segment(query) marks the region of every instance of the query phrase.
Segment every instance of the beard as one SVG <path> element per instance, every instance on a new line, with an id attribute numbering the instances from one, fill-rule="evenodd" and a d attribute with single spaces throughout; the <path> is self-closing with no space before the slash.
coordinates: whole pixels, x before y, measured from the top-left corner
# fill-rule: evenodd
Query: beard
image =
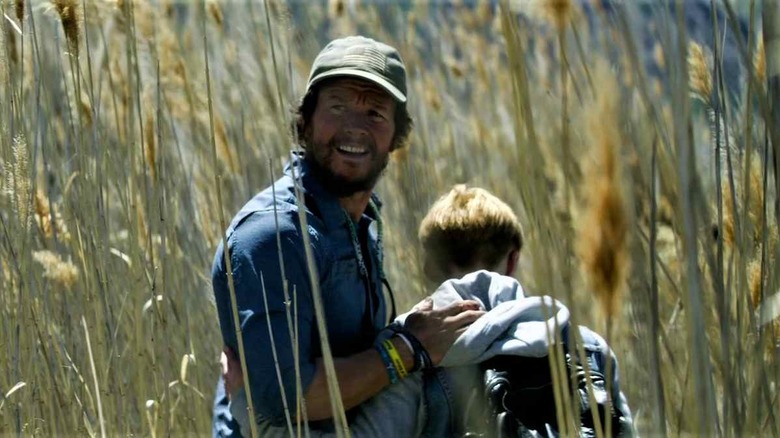
<path id="1" fill-rule="evenodd" d="M 317 145 L 307 142 L 305 157 L 315 178 L 322 184 L 325 190 L 338 197 L 346 197 L 361 192 L 369 191 L 373 189 L 387 166 L 389 161 L 389 153 L 378 154 L 374 144 L 368 144 L 370 168 L 364 176 L 355 178 L 337 174 L 333 168 L 334 155 L 338 153 L 336 149 L 341 142 L 338 138 L 334 137 L 325 145 Z"/>

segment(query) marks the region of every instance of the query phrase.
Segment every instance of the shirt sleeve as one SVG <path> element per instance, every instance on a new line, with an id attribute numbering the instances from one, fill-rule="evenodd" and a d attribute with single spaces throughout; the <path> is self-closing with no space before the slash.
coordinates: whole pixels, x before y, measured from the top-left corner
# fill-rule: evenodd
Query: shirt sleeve
<path id="1" fill-rule="evenodd" d="M 254 213 L 238 225 L 228 240 L 235 292 L 252 399 L 258 420 L 268 420 L 274 425 L 286 425 L 286 408 L 293 419 L 296 409 L 296 373 L 300 374 L 301 390 L 304 394 L 314 376 L 315 363 L 312 351 L 312 341 L 316 328 L 307 263 L 296 213 L 288 211 L 278 213 L 280 246 L 277 242 L 277 229 L 273 211 Z M 233 314 L 223 250 L 221 246 L 216 255 L 212 275 L 215 298 L 224 342 L 238 354 L 238 341 L 233 322 Z M 316 264 L 322 266 L 320 253 L 317 249 L 317 235 L 310 226 L 309 232 Z M 288 322 L 295 319 L 297 313 L 297 336 L 293 336 L 293 330 Z M 299 368 L 297 371 L 294 353 L 296 344 L 299 352 Z M 289 302 L 285 299 L 283 279 L 287 279 Z M 283 256 L 284 278 L 281 271 L 279 251 Z M 293 305 L 293 293 L 296 297 L 297 309 Z"/>

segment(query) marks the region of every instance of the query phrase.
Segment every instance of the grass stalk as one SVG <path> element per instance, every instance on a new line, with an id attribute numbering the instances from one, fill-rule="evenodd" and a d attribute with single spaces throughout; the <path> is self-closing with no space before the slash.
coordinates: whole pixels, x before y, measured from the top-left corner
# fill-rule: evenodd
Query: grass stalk
<path id="1" fill-rule="evenodd" d="M 632 27 L 627 16 L 626 8 L 625 4 L 620 4 L 616 6 L 616 12 L 619 30 L 623 38 L 623 42 L 627 48 L 625 55 L 628 57 L 629 64 L 639 85 L 636 89 L 639 92 L 646 110 L 653 123 L 654 126 L 659 132 L 664 152 L 669 156 L 673 155 L 671 135 L 667 126 L 662 122 L 661 117 L 655 103 L 657 101 L 649 93 L 650 87 L 645 70 L 639 56 L 639 50 L 636 44 L 634 35 L 632 31 Z"/>
<path id="2" fill-rule="evenodd" d="M 677 147 L 678 169 L 680 184 L 680 202 L 683 230 L 683 243 L 687 254 L 686 259 L 687 290 L 685 307 L 692 355 L 693 378 L 697 400 L 705 401 L 703 405 L 696 404 L 695 415 L 698 421 L 696 432 L 711 436 L 714 432 L 711 421 L 715 416 L 713 392 L 710 383 L 709 353 L 706 342 L 703 312 L 701 275 L 699 269 L 696 232 L 697 228 L 697 214 L 694 210 L 695 174 L 696 170 L 691 127 L 690 104 L 687 98 L 687 84 L 688 72 L 686 60 L 687 42 L 684 20 L 684 5 L 678 2 L 676 11 L 677 21 L 677 31 L 676 46 L 678 61 L 674 66 L 673 86 L 676 90 L 673 95 L 674 127 L 674 136 Z"/>
<path id="3" fill-rule="evenodd" d="M 754 153 L 754 138 L 753 119 L 754 113 L 753 94 L 756 89 L 753 81 L 747 81 L 743 117 L 744 123 L 743 127 L 744 147 L 742 173 L 743 171 L 742 188 L 743 195 L 742 202 L 743 207 L 740 223 L 745 224 L 741 228 L 741 233 L 739 237 L 740 249 L 735 265 L 741 265 L 751 256 L 746 250 L 749 239 L 748 235 L 752 227 L 748 226 L 749 222 L 749 207 L 753 193 L 748 188 L 750 184 L 750 178 Z M 734 431 L 742 431 L 745 414 L 746 392 L 741 374 L 732 369 L 732 386 L 738 395 L 734 398 L 735 405 L 734 410 Z M 749 311 L 750 305 L 745 305 L 748 299 L 738 296 L 736 300 L 737 316 L 737 327 L 744 327 L 743 314 Z M 756 28 L 755 23 L 755 0 L 751 0 L 750 4 L 749 21 L 748 29 L 751 34 L 749 41 L 753 41 L 753 34 Z M 745 351 L 742 338 L 737 336 L 735 340 L 735 353 L 739 358 Z M 739 280 L 746 276 L 743 268 L 737 267 L 739 279 L 737 281 L 737 290 L 741 290 L 744 283 Z M 747 67 L 750 76 L 755 75 L 755 66 L 752 61 Z M 766 198 L 766 192 L 764 189 L 762 198 Z M 752 53 L 752 43 L 749 43 L 750 50 Z M 758 283 L 764 283 L 760 279 Z M 766 199 L 761 202 L 766 203 Z M 762 271 L 758 274 L 763 275 Z"/>
<path id="4" fill-rule="evenodd" d="M 775 104 L 780 88 L 777 84 L 780 83 L 780 61 L 778 61 L 777 49 L 780 32 L 780 10 L 780 3 L 772 1 L 762 2 L 762 18 L 764 41 L 767 59 L 767 94 L 761 93 L 756 94 L 757 102 L 767 124 L 771 144 L 773 148 L 773 170 L 775 177 L 775 191 L 780 193 L 780 144 L 780 117 L 780 112 Z M 736 37 L 738 50 L 744 65 L 748 65 L 752 62 L 750 58 L 746 42 L 736 25 L 739 21 L 731 0 L 722 0 L 726 12 L 728 16 L 728 22 Z M 780 224 L 780 195 L 774 203 L 775 221 Z M 757 88 L 761 88 L 756 75 L 752 69 L 748 69 L 748 80 L 756 83 Z"/>
<path id="5" fill-rule="evenodd" d="M 92 347 L 89 336 L 89 330 L 84 316 L 82 316 L 81 321 L 84 329 L 87 349 L 93 378 L 93 382 L 97 406 L 101 436 L 102 438 L 106 438 L 105 421 L 103 415 L 103 410 L 97 374 Z"/>
<path id="6" fill-rule="evenodd" d="M 297 437 L 301 438 L 301 429 L 304 429 L 305 437 L 309 438 L 310 434 L 306 412 L 305 400 L 303 398 L 301 380 L 296 374 L 296 394 L 299 400 L 299 401 L 296 405 L 296 415 Z M 298 326 L 298 319 L 297 290 L 294 285 L 292 294 L 293 310 L 293 330 L 297 340 Z M 293 345 L 294 356 L 297 363 L 299 359 L 299 345 L 296 341 Z"/>
<path id="7" fill-rule="evenodd" d="M 272 66 L 276 85 L 279 120 L 283 120 L 284 113 L 284 107 L 282 95 L 282 88 L 280 79 L 275 46 L 274 41 L 274 32 L 271 25 L 271 12 L 268 0 L 263 0 L 264 6 L 264 13 L 268 34 L 270 48 L 271 52 Z"/>
<path id="8" fill-rule="evenodd" d="M 655 431 L 662 437 L 666 437 L 666 409 L 663 376 L 661 369 L 661 357 L 659 345 L 661 332 L 659 309 L 658 261 L 657 240 L 658 227 L 657 218 L 658 214 L 657 195 L 657 161 L 658 157 L 657 142 L 656 136 L 652 143 L 650 183 L 651 190 L 650 197 L 651 206 L 650 219 L 650 231 L 649 244 L 651 281 L 650 285 L 651 303 L 651 372 L 654 384 L 653 392 L 654 402 L 653 417 Z"/>
<path id="9" fill-rule="evenodd" d="M 762 15 L 764 46 L 766 51 L 766 62 L 767 96 L 769 103 L 767 123 L 770 127 L 771 141 L 773 149 L 773 159 L 775 182 L 775 190 L 776 196 L 774 206 L 776 223 L 780 224 L 780 125 L 780 106 L 778 102 L 780 98 L 780 3 L 771 1 L 762 1 Z"/>
<path id="10" fill-rule="evenodd" d="M 295 191 L 298 208 L 298 215 L 309 277 L 312 290 L 312 299 L 314 307 L 320 344 L 322 349 L 322 358 L 325 370 L 333 419 L 337 438 L 350 438 L 349 428 L 342 399 L 330 345 L 319 282 L 316 263 L 312 252 L 307 223 L 305 203 L 299 181 L 299 177 L 293 165 L 292 177 L 295 183 Z"/>
<path id="11" fill-rule="evenodd" d="M 378 189 L 388 207 L 382 214 L 401 231 L 387 234 L 388 281 L 406 284 L 398 300 L 414 304 L 426 290 L 413 231 L 429 202 L 456 182 L 485 186 L 517 208 L 529 239 L 517 276 L 529 291 L 562 296 L 572 312 L 571 323 L 600 324 L 583 277 L 575 268 L 581 255 L 572 253 L 568 226 L 580 223 L 591 173 L 581 171 L 578 160 L 591 141 L 583 135 L 591 105 L 614 82 L 621 113 L 614 123 L 597 119 L 597 127 L 619 127 L 621 161 L 633 175 L 619 181 L 632 197 L 627 257 L 636 268 L 607 336 L 620 359 L 622 382 L 640 435 L 675 434 L 778 435 L 777 376 L 775 321 L 762 326 L 755 313 L 779 287 L 776 203 L 774 98 L 766 92 L 769 81 L 757 44 L 760 8 L 777 2 L 700 1 L 702 8 L 687 2 L 589 4 L 565 21 L 565 42 L 548 17 L 531 17 L 513 0 L 447 9 L 421 4 L 409 9 L 368 4 L 327 11 L 321 6 L 274 2 L 222 2 L 212 13 L 217 27 L 199 12 L 201 3 L 68 0 L 79 7 L 79 60 L 62 31 L 62 16 L 35 3 L 0 0 L 0 8 L 23 32 L 0 38 L 0 167 L 13 170 L 12 138 L 22 134 L 29 144 L 29 170 L 0 183 L 0 342 L 9 352 L 0 362 L 8 372 L 0 386 L 29 383 L 4 402 L 0 419 L 8 433 L 51 435 L 101 433 L 95 386 L 99 387 L 105 433 L 145 431 L 148 413 L 153 435 L 203 433 L 210 428 L 207 412 L 216 370 L 208 364 L 222 344 L 215 321 L 206 269 L 225 228 L 225 208 L 234 209 L 263 184 L 288 147 L 286 101 L 297 94 L 323 37 L 343 29 L 380 38 L 400 48 L 409 70 L 410 110 L 417 122 L 410 147 L 394 155 Z M 711 47 L 715 54 L 712 126 L 691 103 L 681 78 L 677 5 L 687 8 L 683 40 Z M 44 266 L 31 255 L 40 249 L 77 262 L 78 282 L 70 289 L 44 276 Z M 88 323 L 95 373 L 83 376 L 70 357 L 88 359 L 81 318 L 85 311 L 94 314 Z M 309 433 L 302 387 L 296 382 L 297 405 L 288 407 L 299 437 Z M 576 433 L 577 407 L 559 392 L 559 410 L 568 432 Z M 297 345 L 296 289 L 285 291 L 289 337 Z M 178 384 L 175 376 L 184 352 L 198 358 Z M 736 235 L 717 243 L 709 226 L 718 223 L 721 238 L 733 222 Z M 616 80 L 604 81 L 595 67 L 605 58 Z M 553 369 L 561 387 L 571 378 L 557 361 Z M 15 209 L 28 207 L 34 199 L 29 228 Z M 707 417 L 711 431 L 700 428 L 697 404 Z M 709 387 L 711 399 L 699 399 L 699 386 Z M 581 358 L 582 349 L 573 341 L 568 352 Z M 29 382 L 44 382 L 53 389 L 47 393 Z M 156 145 L 154 166 L 144 153 Z M 744 80 L 730 84 L 735 68 Z M 152 295 L 152 312 L 140 310 Z M 32 188 L 20 197 L 19 181 Z M 722 65 L 736 54 L 739 65 Z M 14 15 L 13 2 L 26 6 Z M 4 32 L 10 20 L 0 16 Z"/>
<path id="12" fill-rule="evenodd" d="M 563 436 L 575 433 L 568 428 L 573 427 L 570 410 L 570 405 L 565 403 L 565 394 L 568 380 L 565 368 L 565 359 L 562 346 L 558 335 L 559 329 L 556 310 L 553 303 L 542 305 L 543 316 L 546 321 L 555 318 L 553 331 L 549 326 L 544 327 L 548 346 L 548 360 L 550 368 L 554 394 L 555 409 L 558 427 Z"/>
<path id="13" fill-rule="evenodd" d="M 281 398 L 288 430 L 291 438 L 295 436 L 292 424 L 290 411 L 288 403 L 283 379 L 282 378 L 277 352 L 270 317 L 270 312 L 266 312 L 266 319 L 271 345 L 271 350 L 278 382 L 280 390 Z M 266 309 L 270 308 L 268 306 L 267 294 L 264 282 L 264 277 L 261 271 L 260 273 L 260 278 L 264 307 Z M 255 421 L 254 417 L 250 417 L 251 422 Z"/>
<path id="14" fill-rule="evenodd" d="M 227 274 L 229 292 L 234 326 L 236 331 L 239 357 L 241 366 L 248 407 L 248 413 L 250 420 L 250 430 L 252 438 L 258 438 L 258 434 L 251 388 L 246 361 L 245 349 L 238 311 L 231 259 L 230 249 L 224 232 L 221 235 Z M 222 177 L 219 171 L 219 163 L 217 157 L 216 140 L 215 135 L 210 73 L 209 68 L 209 51 L 208 38 L 205 21 L 205 2 L 200 1 L 203 42 L 209 122 L 209 131 L 212 165 L 215 171 L 214 178 L 217 200 L 217 206 L 220 229 L 225 231 L 227 227 L 222 206 Z"/>
<path id="15" fill-rule="evenodd" d="M 567 22 L 561 22 L 556 24 L 558 47 L 560 59 L 559 69 L 561 93 L 560 145 L 563 174 L 562 188 L 563 192 L 564 205 L 567 210 L 571 208 L 571 186 L 576 174 L 571 158 L 571 150 L 569 102 L 569 84 L 574 79 L 569 76 L 571 68 L 568 60 L 566 30 Z M 563 290 L 572 315 L 577 315 L 576 300 L 574 299 L 572 275 L 573 234 L 570 218 L 568 216 L 559 222 L 564 239 L 561 263 Z M 565 391 L 561 393 L 567 423 L 573 427 L 572 434 L 579 434 L 579 405 L 571 395 L 572 391 Z M 573 367 L 567 376 L 565 364 L 559 361 L 562 383 L 569 377 L 569 383 L 573 388 L 576 383 L 576 373 Z M 576 327 L 576 316 L 572 316 L 570 323 Z M 561 20 L 568 19 L 561 16 Z M 574 29 L 574 23 L 570 24 Z"/>
<path id="16" fill-rule="evenodd" d="M 717 224 L 719 235 L 716 243 L 717 253 L 713 271 L 713 281 L 715 289 L 716 305 L 720 319 L 721 364 L 724 382 L 728 396 L 723 398 L 723 408 L 724 428 L 734 424 L 737 431 L 741 429 L 738 424 L 739 420 L 735 418 L 733 404 L 736 399 L 736 394 L 732 384 L 732 368 L 731 364 L 729 330 L 730 299 L 724 283 L 724 245 L 723 232 L 724 228 L 722 167 L 723 153 L 720 146 L 724 143 L 721 137 L 725 135 L 725 151 L 729 167 L 728 180 L 732 195 L 732 210 L 736 216 L 736 194 L 731 169 L 731 163 L 727 132 L 722 132 L 722 127 L 725 127 L 725 90 L 722 71 L 723 61 L 723 51 L 719 39 L 720 32 L 714 0 L 711 0 L 711 17 L 713 38 L 712 43 L 714 54 L 714 85 L 712 89 L 713 95 L 709 97 L 714 111 L 715 155 L 715 184 L 716 190 Z M 739 229 L 739 222 L 735 219 L 734 225 Z M 741 246 L 739 237 L 736 245 Z"/>
<path id="17" fill-rule="evenodd" d="M 517 130 L 525 134 L 530 151 L 533 155 L 530 159 L 541 159 L 538 153 L 538 137 L 533 119 L 533 113 L 531 104 L 528 94 L 528 74 L 525 60 L 520 56 L 524 49 L 517 24 L 506 1 L 502 1 L 500 5 L 501 9 L 501 22 L 503 35 L 507 42 L 512 76 L 513 94 L 513 101 L 518 117 L 518 126 L 523 128 Z"/>
<path id="18" fill-rule="evenodd" d="M 285 271 L 285 267 L 282 249 L 281 236 L 278 219 L 278 213 L 276 203 L 273 206 L 276 235 L 276 239 L 280 272 L 282 280 L 283 295 L 285 300 L 286 315 L 291 345 L 293 346 L 296 384 L 296 412 L 295 417 L 297 425 L 296 429 L 298 437 L 300 437 L 301 429 L 301 422 L 307 420 L 302 417 L 303 391 L 301 382 L 299 349 L 297 325 L 297 318 L 292 318 L 290 306 L 295 304 L 295 300 L 290 300 L 289 285 Z M 269 173 L 271 177 L 272 184 L 271 186 L 273 199 L 276 199 L 275 183 L 276 179 L 274 174 L 273 163 L 269 159 Z"/>
<path id="19" fill-rule="evenodd" d="M 586 55 L 584 47 L 583 49 L 582 39 L 579 31 L 576 25 L 572 21 L 570 25 L 579 57 L 581 66 L 585 74 L 588 85 L 588 89 L 594 94 L 597 89 L 593 80 L 591 71 L 589 66 L 586 61 Z"/>

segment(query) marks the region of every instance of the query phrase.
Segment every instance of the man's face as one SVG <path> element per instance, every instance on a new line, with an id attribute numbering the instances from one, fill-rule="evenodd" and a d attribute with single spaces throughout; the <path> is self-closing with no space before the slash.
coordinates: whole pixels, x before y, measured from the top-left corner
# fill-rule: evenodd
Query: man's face
<path id="1" fill-rule="evenodd" d="M 390 95 L 380 88 L 364 80 L 349 78 L 340 78 L 327 83 L 320 88 L 316 106 L 306 133 L 307 152 L 314 170 L 327 189 L 338 196 L 347 196 L 357 192 L 371 190 L 387 165 L 395 128 L 394 118 L 395 110 L 395 102 Z"/>

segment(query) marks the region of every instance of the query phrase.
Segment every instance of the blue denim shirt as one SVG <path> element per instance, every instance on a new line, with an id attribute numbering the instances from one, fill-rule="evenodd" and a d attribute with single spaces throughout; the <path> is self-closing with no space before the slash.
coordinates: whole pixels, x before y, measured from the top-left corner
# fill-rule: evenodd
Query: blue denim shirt
<path id="1" fill-rule="evenodd" d="M 233 219 L 226 232 L 250 387 L 258 420 L 281 426 L 286 424 L 284 408 L 271 347 L 272 336 L 275 345 L 286 399 L 291 412 L 295 412 L 296 400 L 295 364 L 287 313 L 295 315 L 291 303 L 285 300 L 283 282 L 287 282 L 290 302 L 297 295 L 297 312 L 299 360 L 301 382 L 304 393 L 313 379 L 316 359 L 321 357 L 320 346 L 293 180 L 293 167 L 305 197 L 307 228 L 321 292 L 331 348 L 335 357 L 348 356 L 371 347 L 377 334 L 388 322 L 380 275 L 375 218 L 368 210 L 355 225 L 363 247 L 368 271 L 368 280 L 361 277 L 348 223 L 348 217 L 336 198 L 325 190 L 308 169 L 308 163 L 297 153 L 286 167 L 284 176 L 249 201 Z M 236 330 L 234 326 L 223 246 L 219 245 L 214 259 L 212 273 L 213 289 L 224 343 L 238 353 Z M 229 422 L 223 401 L 217 400 L 215 406 L 215 421 Z M 311 425 L 312 429 L 333 427 L 329 420 Z M 230 429 L 229 424 L 215 424 L 215 434 Z M 281 250 L 284 272 L 282 276 L 279 254 Z M 374 195 L 373 200 L 378 207 L 380 202 Z"/>

